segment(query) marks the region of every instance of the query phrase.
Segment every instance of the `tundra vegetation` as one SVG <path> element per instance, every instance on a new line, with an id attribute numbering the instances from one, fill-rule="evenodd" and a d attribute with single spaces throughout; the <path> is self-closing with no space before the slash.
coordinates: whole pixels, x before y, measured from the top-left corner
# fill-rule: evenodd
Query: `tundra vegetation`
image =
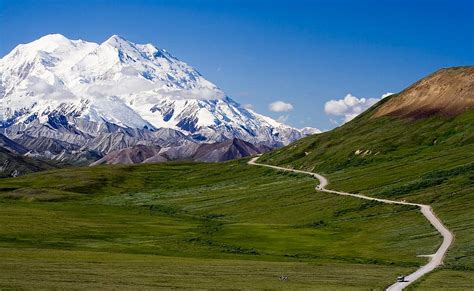
<path id="1" fill-rule="evenodd" d="M 0 232 L 0 281 L 3 288 L 107 288 L 122 287 L 145 288 L 168 287 L 199 287 L 276 288 L 324 286 L 330 289 L 349 288 L 381 288 L 393 281 L 396 275 L 416 269 L 425 259 L 416 255 L 433 253 L 439 242 L 438 234 L 413 207 L 386 205 L 314 191 L 317 180 L 310 177 L 251 166 L 244 159 L 220 164 L 177 163 L 124 166 L 104 166 L 55 170 L 0 180 L 1 227 Z M 279 280 L 279 276 L 287 276 L 288 280 Z"/>

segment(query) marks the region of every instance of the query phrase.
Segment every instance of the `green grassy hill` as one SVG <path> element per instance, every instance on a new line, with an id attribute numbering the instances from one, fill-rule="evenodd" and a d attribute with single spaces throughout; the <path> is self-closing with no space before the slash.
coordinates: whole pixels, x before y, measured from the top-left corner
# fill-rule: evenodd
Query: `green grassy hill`
<path id="1" fill-rule="evenodd" d="M 430 204 L 443 221 L 455 233 L 455 242 L 446 259 L 444 267 L 428 276 L 420 283 L 418 287 L 448 287 L 456 281 L 454 274 L 461 273 L 474 278 L 474 222 L 471 217 L 474 198 L 474 110 L 465 105 L 474 101 L 474 91 L 466 91 L 461 101 L 453 94 L 451 103 L 467 102 L 459 106 L 466 109 L 462 112 L 454 115 L 444 114 L 433 114 L 424 118 L 407 118 L 394 115 L 376 116 L 385 110 L 386 104 L 395 103 L 414 91 L 420 90 L 420 86 L 439 92 L 450 89 L 451 83 L 443 84 L 438 91 L 430 87 L 438 84 L 426 84 L 422 80 L 406 90 L 383 100 L 366 112 L 352 121 L 332 131 L 306 138 L 279 150 L 264 155 L 259 161 L 318 172 L 328 175 L 330 182 L 329 188 L 352 192 L 358 192 L 374 196 Z M 442 70 L 433 75 L 453 80 L 453 84 L 459 87 L 459 82 L 455 82 L 460 74 L 470 78 L 461 88 L 471 88 L 474 83 L 474 67 L 464 67 Z M 474 282 L 470 280 L 470 288 L 474 288 Z M 435 99 L 439 97 L 435 95 L 429 98 Z"/>

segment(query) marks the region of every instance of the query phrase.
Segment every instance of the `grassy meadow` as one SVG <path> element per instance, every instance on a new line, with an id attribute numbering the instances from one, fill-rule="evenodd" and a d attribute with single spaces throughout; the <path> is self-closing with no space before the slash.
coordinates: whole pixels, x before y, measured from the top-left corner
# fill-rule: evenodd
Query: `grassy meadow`
<path id="1" fill-rule="evenodd" d="M 381 289 L 391 283 L 398 274 L 410 272 L 426 261 L 416 255 L 432 253 L 441 241 L 437 233 L 416 209 L 406 206 L 392 206 L 314 191 L 317 180 L 307 176 L 247 165 L 245 159 L 219 164 L 175 163 L 129 166 L 107 166 L 63 169 L 0 180 L 0 275 L 0 288 L 26 289 L 53 288 L 121 289 L 174 288 L 262 288 Z M 281 275 L 289 276 L 287 281 L 279 281 Z"/>

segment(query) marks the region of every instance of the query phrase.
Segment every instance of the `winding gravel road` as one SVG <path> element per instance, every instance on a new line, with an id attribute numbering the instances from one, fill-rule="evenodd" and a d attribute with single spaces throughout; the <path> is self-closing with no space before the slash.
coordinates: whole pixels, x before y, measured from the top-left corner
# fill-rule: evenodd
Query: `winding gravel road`
<path id="1" fill-rule="evenodd" d="M 325 188 L 328 184 L 328 179 L 319 174 L 305 171 L 286 168 L 270 165 L 257 163 L 258 156 L 251 159 L 247 164 L 272 168 L 278 170 L 288 171 L 310 175 L 318 179 L 320 183 L 316 186 L 316 190 L 319 191 L 341 195 L 348 196 L 391 204 L 410 205 L 419 207 L 422 213 L 443 237 L 443 242 L 436 252 L 437 253 L 426 256 L 430 258 L 428 263 L 422 266 L 414 272 L 406 276 L 404 282 L 396 282 L 385 289 L 391 291 L 402 290 L 409 285 L 442 264 L 442 261 L 453 241 L 453 234 L 448 230 L 434 213 L 430 205 L 419 204 L 401 201 L 390 200 L 371 197 L 359 194 L 355 194 L 331 190 Z"/>

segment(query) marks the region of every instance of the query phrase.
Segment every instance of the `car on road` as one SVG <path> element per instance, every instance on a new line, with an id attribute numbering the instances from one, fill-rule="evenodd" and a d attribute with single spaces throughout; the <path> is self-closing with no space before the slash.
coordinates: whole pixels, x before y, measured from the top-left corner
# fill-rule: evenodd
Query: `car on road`
<path id="1" fill-rule="evenodd" d="M 397 277 L 397 282 L 405 282 L 405 276 L 403 275 L 401 275 Z"/>

